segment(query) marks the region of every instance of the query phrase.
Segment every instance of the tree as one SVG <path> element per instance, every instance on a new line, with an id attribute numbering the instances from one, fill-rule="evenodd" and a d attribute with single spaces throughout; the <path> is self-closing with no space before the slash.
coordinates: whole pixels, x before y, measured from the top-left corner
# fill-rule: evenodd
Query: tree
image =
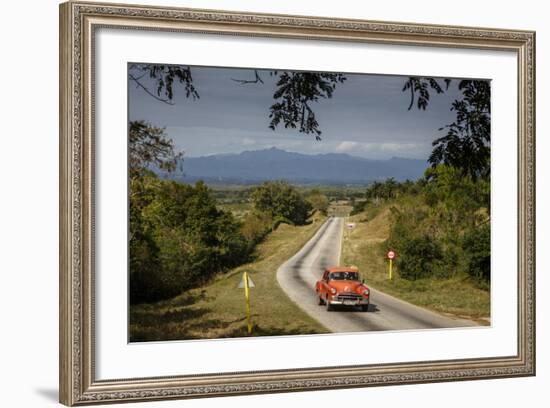
<path id="1" fill-rule="evenodd" d="M 365 198 L 376 201 L 383 200 L 388 200 L 396 197 L 397 193 L 401 187 L 393 177 L 391 177 L 382 182 L 376 181 L 371 184 L 367 189 L 365 194 Z"/>
<path id="2" fill-rule="evenodd" d="M 490 174 L 490 132 L 491 128 L 490 111 L 490 85 L 488 81 L 462 80 L 458 86 L 463 92 L 463 99 L 453 101 L 452 110 L 456 111 L 456 120 L 443 128 L 447 130 L 447 134 L 433 142 L 434 149 L 429 159 L 433 167 L 441 163 L 462 169 L 463 174 L 475 179 L 480 178 L 487 179 Z"/>
<path id="3" fill-rule="evenodd" d="M 393 198 L 396 196 L 396 192 L 398 188 L 398 185 L 396 181 L 393 177 L 389 177 L 382 185 L 382 187 L 384 198 L 388 200 Z"/>
<path id="4" fill-rule="evenodd" d="M 429 89 L 435 90 L 439 95 L 444 92 L 443 88 L 436 79 L 432 78 L 413 77 L 409 77 L 405 83 L 402 89 L 403 92 L 410 91 L 411 98 L 408 110 L 411 110 L 414 104 L 415 96 L 417 99 L 417 105 L 418 109 L 425 110 L 428 105 L 430 98 Z M 445 89 L 448 89 L 451 81 L 450 79 L 444 79 L 445 85 Z"/>
<path id="5" fill-rule="evenodd" d="M 169 279 L 170 275 L 160 269 L 162 250 L 154 236 L 154 223 L 144 218 L 143 211 L 156 200 L 156 195 L 161 187 L 160 181 L 150 169 L 151 165 L 167 171 L 173 171 L 183 154 L 175 152 L 172 140 L 166 137 L 163 128 L 155 127 L 143 121 L 134 121 L 129 123 L 128 152 L 129 182 L 129 244 L 130 296 L 132 302 L 137 302 L 165 297 L 171 290 L 180 288 Z"/>
<path id="6" fill-rule="evenodd" d="M 176 152 L 174 148 L 173 141 L 165 135 L 165 129 L 156 127 L 144 121 L 133 121 L 129 123 L 129 129 L 128 160 L 130 177 L 132 178 L 137 176 L 148 170 L 150 166 L 156 166 L 161 169 L 169 172 L 175 170 L 178 163 L 183 156 L 183 152 Z"/>
<path id="7" fill-rule="evenodd" d="M 295 225 L 304 225 L 307 221 L 312 207 L 310 203 L 306 201 L 294 187 L 283 181 L 270 181 L 264 183 L 253 190 L 251 196 L 256 210 L 270 214 L 275 221 L 279 220 L 291 223 Z"/>
<path id="8" fill-rule="evenodd" d="M 129 268 L 130 302 L 135 303 L 150 299 L 155 299 L 160 297 L 162 291 L 159 287 L 160 278 L 157 274 L 160 250 L 151 233 L 151 225 L 142 218 L 142 209 L 153 201 L 153 183 L 157 180 L 155 176 L 151 174 L 143 174 L 140 176 L 130 178 L 129 219 Z"/>
<path id="9" fill-rule="evenodd" d="M 143 121 L 134 121 L 129 123 L 128 152 L 129 182 L 129 246 L 130 298 L 132 303 L 162 298 L 175 293 L 170 292 L 179 288 L 172 280 L 172 276 L 159 268 L 161 261 L 162 252 L 158 242 L 154 236 L 154 224 L 143 217 L 143 211 L 153 202 L 160 187 L 160 181 L 148 167 L 155 165 L 164 170 L 171 171 L 175 169 L 178 160 L 182 154 L 174 152 L 173 141 L 165 136 L 164 129 L 155 127 Z"/>
<path id="10" fill-rule="evenodd" d="M 270 107 L 270 115 L 271 121 L 269 126 L 273 131 L 282 122 L 286 128 L 298 128 L 299 132 L 308 134 L 313 133 L 316 139 L 320 140 L 321 131 L 314 112 L 311 107 L 311 102 L 318 102 L 320 98 L 331 98 L 337 84 L 345 81 L 347 79 L 342 74 L 334 73 L 290 72 L 285 71 L 280 74 L 276 90 L 273 97 L 277 102 Z M 277 70 L 273 74 L 278 75 Z"/>
<path id="11" fill-rule="evenodd" d="M 431 168 L 426 171 L 426 178 L 431 181 L 424 188 L 427 203 L 432 207 L 443 213 L 452 227 L 457 228 L 461 225 L 465 224 L 471 227 L 479 223 L 483 216 L 479 211 L 482 208 L 489 209 L 490 203 L 490 186 L 488 181 L 481 180 L 475 181 L 470 175 L 462 175 L 461 169 L 446 165 L 439 165 L 434 168 Z"/>
<path id="12" fill-rule="evenodd" d="M 130 186 L 129 205 L 130 299 L 131 303 L 159 300 L 176 295 L 182 290 L 204 282 L 214 274 L 243 262 L 248 255 L 250 248 L 245 238 L 240 231 L 240 225 L 230 213 L 218 210 L 210 191 L 203 183 L 197 183 L 194 187 L 171 181 L 160 180 L 149 168 L 154 167 L 171 172 L 183 155 L 175 151 L 172 140 L 166 137 L 163 128 L 158 128 L 142 121 L 129 122 L 129 162 Z"/>
<path id="13" fill-rule="evenodd" d="M 329 205 L 329 200 L 327 196 L 319 191 L 318 189 L 314 189 L 308 194 L 306 199 L 311 205 L 313 209 L 318 211 L 326 216 Z"/>
<path id="14" fill-rule="evenodd" d="M 382 185 L 379 181 L 375 181 L 367 188 L 366 193 L 366 198 L 369 199 L 377 201 L 381 199 L 382 197 Z"/>
<path id="15" fill-rule="evenodd" d="M 175 80 L 184 87 L 186 98 L 198 99 L 199 95 L 194 85 L 190 67 L 189 66 L 175 65 L 149 64 L 130 64 L 128 78 L 140 88 L 155 99 L 168 104 L 173 104 L 172 100 L 174 95 L 173 88 Z M 154 81 L 156 92 L 151 91 L 142 81 L 145 76 Z"/>
<path id="16" fill-rule="evenodd" d="M 439 129 L 447 131 L 446 135 L 436 139 L 432 144 L 434 148 L 428 160 L 433 167 L 443 163 L 460 169 L 463 175 L 467 175 L 474 179 L 481 178 L 486 179 L 490 178 L 490 139 L 491 117 L 490 101 L 491 91 L 489 81 L 479 80 L 461 80 L 457 86 L 462 92 L 462 98 L 455 100 L 450 108 L 457 113 L 455 121 Z M 437 93 L 441 93 L 450 85 L 451 79 L 444 79 L 446 86 L 441 86 L 435 78 L 428 78 L 410 77 L 404 86 L 403 91 L 411 91 L 411 102 L 408 109 L 412 108 L 416 96 L 418 109 L 426 110 L 430 99 L 429 89 L 433 89 Z"/>
<path id="17" fill-rule="evenodd" d="M 337 85 L 345 81 L 346 77 L 340 73 L 326 73 L 279 71 L 270 71 L 269 75 L 278 77 L 273 97 L 276 102 L 269 107 L 269 128 L 275 130 L 280 124 L 287 128 L 298 129 L 299 133 L 311 134 L 315 135 L 316 140 L 320 140 L 321 130 L 313 109 L 312 104 L 332 97 Z M 132 64 L 129 68 L 128 79 L 149 95 L 163 103 L 173 104 L 174 90 L 174 85 L 179 83 L 184 89 L 186 98 L 199 99 L 199 93 L 193 82 L 192 72 L 190 66 L 174 65 L 146 64 Z M 251 80 L 231 79 L 241 85 L 250 84 L 265 84 L 257 70 L 254 70 L 255 78 Z M 150 90 L 142 78 L 146 78 L 154 83 L 155 90 Z"/>
<path id="18" fill-rule="evenodd" d="M 136 229 L 135 224 L 130 230 L 145 231 L 144 237 L 131 240 L 130 251 L 130 303 L 159 300 L 174 296 L 184 290 L 204 283 L 216 274 L 246 261 L 250 248 L 247 241 L 240 230 L 241 226 L 230 213 L 218 209 L 209 189 L 204 183 L 198 182 L 193 186 L 166 180 L 160 180 L 156 176 L 146 174 L 133 180 L 143 182 L 141 193 L 138 197 L 147 197 L 135 218 L 143 229 Z M 150 254 L 149 247 L 143 248 L 145 243 L 154 249 L 153 257 L 141 256 Z"/>

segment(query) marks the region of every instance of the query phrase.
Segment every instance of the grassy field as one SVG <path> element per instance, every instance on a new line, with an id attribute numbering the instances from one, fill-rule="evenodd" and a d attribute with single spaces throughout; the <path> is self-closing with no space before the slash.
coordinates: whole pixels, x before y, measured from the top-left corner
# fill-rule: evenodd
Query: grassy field
<path id="1" fill-rule="evenodd" d="M 218 277 L 206 286 L 185 292 L 171 299 L 151 304 L 131 305 L 130 310 L 130 341 L 144 341 L 241 337 L 248 337 L 245 310 L 244 290 L 237 288 L 244 271 L 248 271 L 255 285 L 250 291 L 250 299 L 253 328 L 252 336 L 289 335 L 316 333 L 327 333 L 326 329 L 298 308 L 284 293 L 276 281 L 276 269 L 295 253 L 308 241 L 326 218 L 317 216 L 310 225 L 298 227 L 282 224 L 257 247 L 254 262 L 244 265 Z"/>
<path id="2" fill-rule="evenodd" d="M 483 324 L 487 324 L 490 313 L 490 292 L 477 287 L 467 276 L 458 276 L 448 279 L 421 279 L 414 281 L 400 279 L 398 270 L 394 269 L 394 278 L 391 282 L 388 278 L 388 261 L 384 258 L 387 250 L 385 243 L 390 231 L 390 204 L 372 206 L 366 211 L 347 218 L 348 222 L 355 222 L 356 226 L 351 232 L 346 231 L 343 245 L 342 260 L 344 264 L 358 266 L 367 283 L 374 288 L 414 304 L 440 312 L 476 320 Z"/>

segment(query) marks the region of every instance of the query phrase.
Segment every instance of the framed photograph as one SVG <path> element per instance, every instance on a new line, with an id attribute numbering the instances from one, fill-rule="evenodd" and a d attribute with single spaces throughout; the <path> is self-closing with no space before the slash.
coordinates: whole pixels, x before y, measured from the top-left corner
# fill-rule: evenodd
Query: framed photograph
<path id="1" fill-rule="evenodd" d="M 535 375 L 535 33 L 529 31 L 430 25 L 82 2 L 70 2 L 60 5 L 60 401 L 66 405 L 184 398 L 526 376 Z"/>

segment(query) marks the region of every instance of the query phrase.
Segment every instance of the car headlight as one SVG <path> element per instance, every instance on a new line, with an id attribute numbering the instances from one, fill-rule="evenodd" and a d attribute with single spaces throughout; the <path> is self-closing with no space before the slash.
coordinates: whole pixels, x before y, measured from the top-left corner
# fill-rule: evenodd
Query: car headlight
<path id="1" fill-rule="evenodd" d="M 363 295 L 368 296 L 369 296 L 370 292 L 369 289 L 365 289 L 367 290 L 364 290 Z"/>
<path id="2" fill-rule="evenodd" d="M 333 295 L 337 293 L 335 292 L 337 292 L 335 288 L 331 288 L 331 292 Z"/>

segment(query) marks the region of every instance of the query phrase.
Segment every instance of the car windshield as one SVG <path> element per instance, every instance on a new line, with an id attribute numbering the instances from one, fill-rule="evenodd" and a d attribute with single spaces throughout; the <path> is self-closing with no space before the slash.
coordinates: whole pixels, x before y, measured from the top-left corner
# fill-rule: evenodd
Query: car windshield
<path id="1" fill-rule="evenodd" d="M 357 272 L 349 272 L 343 271 L 345 272 L 334 272 L 330 273 L 329 278 L 331 280 L 359 280 L 359 276 Z"/>

